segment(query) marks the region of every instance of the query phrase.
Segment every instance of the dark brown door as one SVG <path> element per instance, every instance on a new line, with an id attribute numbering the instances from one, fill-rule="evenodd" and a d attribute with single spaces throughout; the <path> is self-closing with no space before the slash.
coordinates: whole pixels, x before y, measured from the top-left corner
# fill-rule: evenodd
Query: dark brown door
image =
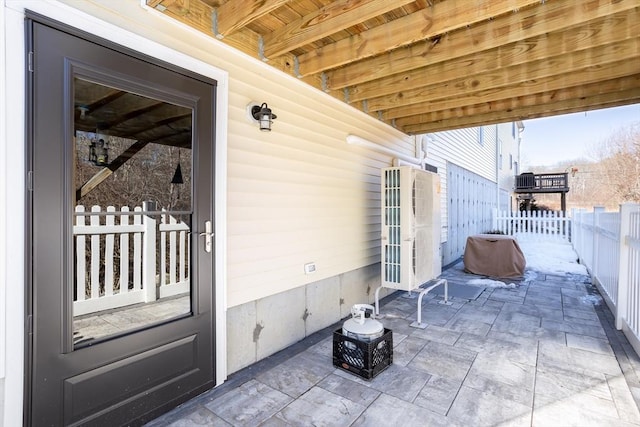
<path id="1" fill-rule="evenodd" d="M 28 21 L 30 69 L 29 76 L 29 187 L 29 251 L 29 362 L 27 422 L 33 425 L 137 425 L 214 385 L 213 242 L 213 167 L 216 83 L 101 40 L 92 39 L 38 18 Z"/>

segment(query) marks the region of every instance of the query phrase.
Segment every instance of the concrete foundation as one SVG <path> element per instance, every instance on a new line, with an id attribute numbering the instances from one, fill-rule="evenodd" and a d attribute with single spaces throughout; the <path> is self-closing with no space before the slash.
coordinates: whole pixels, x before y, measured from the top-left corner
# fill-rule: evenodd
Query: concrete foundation
<path id="1" fill-rule="evenodd" d="M 376 263 L 356 270 L 325 279 L 285 292 L 230 308 L 227 313 L 228 361 L 228 373 L 231 374 L 297 342 L 309 335 L 330 325 L 349 315 L 352 304 L 360 303 L 374 303 L 374 291 L 380 284 L 380 264 Z M 381 291 L 381 298 L 394 291 L 386 288 Z"/>

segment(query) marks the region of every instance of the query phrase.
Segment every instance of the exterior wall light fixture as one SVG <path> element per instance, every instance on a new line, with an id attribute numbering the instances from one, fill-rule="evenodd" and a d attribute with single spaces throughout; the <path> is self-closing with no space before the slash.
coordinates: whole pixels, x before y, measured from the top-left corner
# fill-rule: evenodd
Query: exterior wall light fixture
<path id="1" fill-rule="evenodd" d="M 273 120 L 277 118 L 277 117 L 268 106 L 267 103 L 262 103 L 260 106 L 256 105 L 251 106 L 251 115 L 255 120 L 259 122 L 259 127 L 261 131 L 271 131 L 271 125 Z"/>

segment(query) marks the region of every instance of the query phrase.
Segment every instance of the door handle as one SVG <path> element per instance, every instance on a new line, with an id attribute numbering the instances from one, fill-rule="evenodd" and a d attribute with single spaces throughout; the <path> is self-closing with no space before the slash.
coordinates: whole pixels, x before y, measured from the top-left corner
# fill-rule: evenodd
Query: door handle
<path id="1" fill-rule="evenodd" d="M 212 237 L 214 233 L 212 231 L 212 225 L 211 221 L 207 220 L 206 222 L 205 220 L 205 232 L 199 233 L 199 237 L 200 236 L 205 238 L 205 246 L 204 248 L 207 253 L 210 253 L 212 248 Z"/>

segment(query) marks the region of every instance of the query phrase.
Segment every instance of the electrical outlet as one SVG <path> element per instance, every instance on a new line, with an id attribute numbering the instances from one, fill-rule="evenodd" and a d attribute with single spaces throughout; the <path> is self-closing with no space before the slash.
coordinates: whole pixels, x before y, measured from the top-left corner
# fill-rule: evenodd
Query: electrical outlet
<path id="1" fill-rule="evenodd" d="M 315 263 L 311 262 L 304 265 L 304 268 L 305 274 L 311 274 L 315 272 L 316 270 L 316 268 Z"/>

